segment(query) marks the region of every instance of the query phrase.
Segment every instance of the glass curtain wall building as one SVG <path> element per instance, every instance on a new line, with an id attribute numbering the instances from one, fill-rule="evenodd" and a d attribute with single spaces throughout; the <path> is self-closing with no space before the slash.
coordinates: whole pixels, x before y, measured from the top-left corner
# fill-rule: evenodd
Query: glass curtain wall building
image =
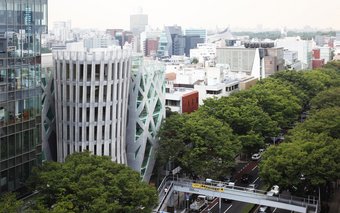
<path id="1" fill-rule="evenodd" d="M 47 31 L 47 0 L 1 0 L 0 3 L 0 162 L 0 193 L 15 190 L 22 187 L 24 182 L 29 175 L 32 167 L 37 164 L 41 164 L 41 89 L 40 85 L 41 79 L 41 34 Z"/>

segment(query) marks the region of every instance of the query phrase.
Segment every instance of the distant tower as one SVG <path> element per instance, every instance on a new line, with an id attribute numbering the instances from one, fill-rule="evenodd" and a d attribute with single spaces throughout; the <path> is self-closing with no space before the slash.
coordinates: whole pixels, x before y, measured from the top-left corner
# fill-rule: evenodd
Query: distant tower
<path id="1" fill-rule="evenodd" d="M 134 14 L 130 15 L 130 31 L 133 32 L 134 35 L 139 36 L 141 32 L 144 32 L 145 30 L 145 28 L 148 24 L 148 16 L 147 14 L 143 14 L 143 10 L 140 6 L 137 11 L 137 14 Z"/>

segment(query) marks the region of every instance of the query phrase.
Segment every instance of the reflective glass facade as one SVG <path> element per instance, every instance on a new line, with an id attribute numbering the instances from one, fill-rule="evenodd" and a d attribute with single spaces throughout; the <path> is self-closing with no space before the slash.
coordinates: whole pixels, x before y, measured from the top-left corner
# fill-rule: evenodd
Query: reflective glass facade
<path id="1" fill-rule="evenodd" d="M 40 52 L 41 40 L 41 34 L 47 31 L 47 0 L 1 0 L 0 3 L 0 193 L 15 190 L 22 187 L 33 166 L 41 162 L 41 56 Z"/>

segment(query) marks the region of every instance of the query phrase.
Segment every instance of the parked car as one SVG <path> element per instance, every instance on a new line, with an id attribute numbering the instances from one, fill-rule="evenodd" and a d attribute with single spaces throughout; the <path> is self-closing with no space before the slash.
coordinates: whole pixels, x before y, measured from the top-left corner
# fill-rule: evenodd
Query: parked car
<path id="1" fill-rule="evenodd" d="M 255 184 L 249 184 L 247 188 L 247 191 L 250 191 L 255 192 L 255 191 L 257 187 L 257 185 Z"/>
<path id="2" fill-rule="evenodd" d="M 273 185 L 270 191 L 268 192 L 267 193 L 268 196 L 275 196 L 279 195 L 279 190 L 280 190 L 278 185 Z"/>
<path id="3" fill-rule="evenodd" d="M 260 206 L 258 213 L 265 213 L 269 212 L 269 207 L 265 206 Z"/>
<path id="4" fill-rule="evenodd" d="M 253 178 L 253 176 L 249 174 L 243 174 L 241 177 L 241 181 L 242 183 L 246 183 L 246 184 L 250 183 Z"/>
<path id="5" fill-rule="evenodd" d="M 259 160 L 261 158 L 261 154 L 260 153 L 256 153 L 252 155 L 251 159 L 254 160 Z"/>

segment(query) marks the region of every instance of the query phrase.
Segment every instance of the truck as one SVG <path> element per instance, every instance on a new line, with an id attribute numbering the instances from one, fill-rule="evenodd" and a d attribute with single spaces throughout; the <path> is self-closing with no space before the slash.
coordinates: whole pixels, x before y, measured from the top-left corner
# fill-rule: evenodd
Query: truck
<path id="1" fill-rule="evenodd" d="M 195 201 L 190 205 L 190 210 L 196 212 L 197 212 L 204 208 L 208 203 L 207 197 L 203 195 L 199 195 Z"/>

